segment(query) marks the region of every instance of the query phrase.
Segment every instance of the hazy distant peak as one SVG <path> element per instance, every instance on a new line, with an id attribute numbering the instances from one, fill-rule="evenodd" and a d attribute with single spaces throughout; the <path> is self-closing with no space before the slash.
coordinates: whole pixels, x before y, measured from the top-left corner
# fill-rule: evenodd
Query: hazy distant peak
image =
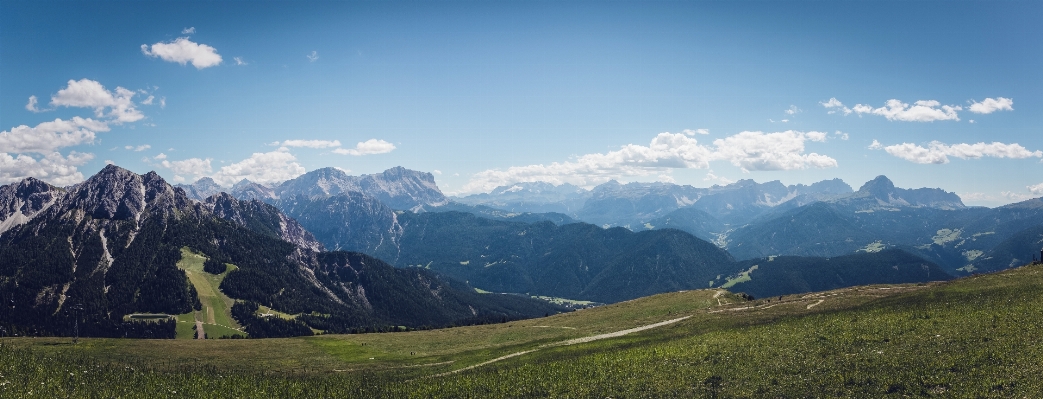
<path id="1" fill-rule="evenodd" d="M 893 182 L 884 175 L 880 175 L 864 184 L 860 187 L 859 192 L 875 194 L 894 192 L 895 188 Z"/>

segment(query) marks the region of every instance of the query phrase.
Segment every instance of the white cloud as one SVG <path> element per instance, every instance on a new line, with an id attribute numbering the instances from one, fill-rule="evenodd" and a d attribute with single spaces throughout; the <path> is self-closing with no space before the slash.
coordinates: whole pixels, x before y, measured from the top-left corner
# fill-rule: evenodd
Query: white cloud
<path id="1" fill-rule="evenodd" d="M 196 31 L 194 27 L 187 27 L 189 28 L 184 28 L 181 33 L 182 34 L 194 34 Z"/>
<path id="2" fill-rule="evenodd" d="M 1039 184 L 1027 186 L 1027 187 L 1032 194 L 1037 195 L 1043 195 L 1043 183 L 1039 183 Z"/>
<path id="3" fill-rule="evenodd" d="M 688 136 L 693 136 L 697 134 L 704 135 L 708 135 L 710 130 L 702 128 L 704 129 L 694 129 L 696 130 L 688 129 L 683 129 L 682 133 Z"/>
<path id="4" fill-rule="evenodd" d="M 42 110 L 38 108 L 38 100 L 35 95 L 31 95 L 28 100 L 28 102 L 25 107 L 28 111 L 36 113 L 44 112 L 50 110 Z"/>
<path id="5" fill-rule="evenodd" d="M 167 156 L 165 153 L 161 153 L 159 154 L 152 159 L 158 160 L 162 160 L 167 158 Z"/>
<path id="6" fill-rule="evenodd" d="M 358 142 L 355 149 L 350 149 L 338 148 L 332 151 L 337 154 L 358 156 L 388 153 L 398 148 L 391 143 L 383 140 L 371 139 L 364 142 Z"/>
<path id="7" fill-rule="evenodd" d="M 103 122 L 87 118 L 75 117 L 70 120 L 56 119 L 52 121 L 40 123 L 35 127 L 30 127 L 26 125 L 17 126 L 7 131 L 0 132 L 0 152 L 9 153 L 30 153 L 49 154 L 60 148 L 94 142 L 96 131 L 108 131 L 109 127 Z"/>
<path id="8" fill-rule="evenodd" d="M 735 181 L 722 176 L 718 176 L 714 174 L 713 170 L 709 170 L 706 175 L 703 181 L 706 181 L 718 183 L 725 185 L 730 184 L 735 182 Z"/>
<path id="9" fill-rule="evenodd" d="M 149 95 L 146 99 L 141 102 L 141 104 L 146 105 L 152 105 L 155 98 L 153 95 Z"/>
<path id="10" fill-rule="evenodd" d="M 1009 98 L 999 97 L 997 98 L 987 98 L 980 102 L 972 102 L 968 109 L 972 112 L 980 114 L 989 114 L 994 112 L 1003 110 L 1012 111 L 1013 100 Z"/>
<path id="11" fill-rule="evenodd" d="M 310 54 L 306 55 L 306 56 L 310 62 L 314 62 L 318 60 L 319 58 L 317 51 L 312 51 Z"/>
<path id="12" fill-rule="evenodd" d="M 166 101 L 165 97 L 162 97 L 160 100 L 160 106 L 161 108 L 165 108 L 166 104 Z"/>
<path id="13" fill-rule="evenodd" d="M 218 54 L 215 48 L 207 45 L 193 42 L 186 37 L 182 37 L 168 43 L 158 42 L 150 46 L 146 44 L 141 45 L 141 50 L 143 54 L 155 58 L 157 57 L 165 61 L 178 63 L 182 65 L 191 62 L 193 66 L 198 69 L 202 69 L 219 65 L 222 61 L 222 57 Z"/>
<path id="14" fill-rule="evenodd" d="M 943 105 L 939 102 L 934 100 L 923 100 L 917 101 L 912 105 L 900 101 L 896 99 L 891 99 L 886 102 L 884 107 L 874 108 L 868 105 L 862 104 L 857 104 L 853 109 L 854 112 L 860 114 L 871 114 L 883 116 L 891 121 L 931 122 L 941 120 L 949 120 L 960 121 L 956 112 L 962 110 L 961 106 Z"/>
<path id="15" fill-rule="evenodd" d="M 38 159 L 25 154 L 11 154 L 4 152 L 0 152 L 0 184 L 6 184 L 22 180 L 27 177 L 33 177 L 58 186 L 65 186 L 77 183 L 84 180 L 83 174 L 78 171 L 78 167 L 93 159 L 94 155 L 87 153 L 80 153 L 73 151 L 67 157 L 55 152 L 44 155 Z"/>
<path id="16" fill-rule="evenodd" d="M 144 115 L 136 109 L 132 99 L 137 93 L 119 86 L 113 93 L 107 90 L 99 82 L 88 79 L 82 79 L 78 81 L 69 80 L 67 85 L 51 98 L 50 105 L 55 106 L 93 108 L 96 117 L 108 117 L 113 118 L 115 123 L 133 122 L 143 119 Z"/>
<path id="17" fill-rule="evenodd" d="M 233 57 L 233 59 L 237 66 L 249 65 L 248 64 L 248 63 L 241 58 L 243 57 Z"/>
<path id="18" fill-rule="evenodd" d="M 103 162 L 107 165 L 113 165 L 115 164 L 114 161 L 107 159 Z"/>
<path id="19" fill-rule="evenodd" d="M 835 98 L 830 98 L 829 100 L 824 102 L 819 103 L 824 107 L 831 110 L 826 113 L 831 114 L 835 114 L 838 110 L 842 111 L 845 116 L 853 112 L 851 109 L 843 105 L 840 101 Z"/>
<path id="20" fill-rule="evenodd" d="M 1016 143 L 1008 144 L 997 142 L 987 143 L 981 142 L 972 144 L 960 143 L 951 145 L 935 141 L 930 142 L 926 147 L 911 143 L 906 143 L 884 146 L 875 140 L 869 148 L 874 150 L 881 149 L 896 157 L 912 162 L 922 164 L 944 164 L 949 162 L 950 156 L 966 159 L 977 159 L 985 157 L 1023 159 L 1034 157 L 1039 158 L 1043 157 L 1043 151 L 1030 151 Z"/>
<path id="21" fill-rule="evenodd" d="M 283 148 L 275 151 L 264 153 L 255 153 L 245 160 L 223 167 L 211 177 L 221 185 L 231 186 L 245 178 L 261 184 L 268 184 L 280 182 L 294 178 L 304 173 L 306 169 L 296 162 L 295 156 Z"/>
<path id="22" fill-rule="evenodd" d="M 131 150 L 138 152 L 143 151 L 151 148 L 151 146 L 147 144 L 144 145 L 134 146 L 129 145 L 124 147 L 126 148 L 124 149 Z"/>
<path id="23" fill-rule="evenodd" d="M 163 159 L 160 165 L 179 175 L 186 175 L 201 176 L 212 171 L 211 162 L 210 158 L 205 159 L 197 158 L 190 158 L 185 160 L 173 161 Z"/>
<path id="24" fill-rule="evenodd" d="M 794 131 L 789 131 L 773 133 L 751 132 L 747 131 L 722 139 L 713 141 L 716 148 L 716 158 L 728 160 L 734 165 L 740 167 L 745 171 L 757 170 L 761 171 L 806 169 L 810 167 L 821 168 L 837 167 L 837 161 L 833 158 L 815 153 L 804 154 L 804 143 L 809 140 L 816 141 L 825 139 L 825 133 L 817 132 L 806 133 Z"/>
<path id="25" fill-rule="evenodd" d="M 442 172 L 441 171 L 436 169 L 431 172 L 435 175 L 442 175 Z"/>
<path id="26" fill-rule="evenodd" d="M 803 111 L 796 106 L 792 104 L 789 108 L 784 111 L 787 115 L 794 115 L 794 114 L 802 112 Z"/>
<path id="27" fill-rule="evenodd" d="M 834 133 L 834 137 L 843 140 L 848 140 L 849 138 L 849 134 L 838 130 Z"/>
<path id="28" fill-rule="evenodd" d="M 781 170 L 834 167 L 838 164 L 835 159 L 814 153 L 804 154 L 804 142 L 819 136 L 819 132 L 810 132 L 812 137 L 802 132 L 788 131 L 778 133 L 744 132 L 713 142 L 713 147 L 699 144 L 697 140 L 682 133 L 661 133 L 652 139 L 648 146 L 628 144 L 615 151 L 583 155 L 567 162 L 510 167 L 505 170 L 486 170 L 473 175 L 469 182 L 462 188 L 461 192 L 477 192 L 488 191 L 496 187 L 520 182 L 545 181 L 554 184 L 568 183 L 588 187 L 619 178 L 662 174 L 672 169 L 708 169 L 711 161 L 725 160 L 746 170 Z"/>
<path id="29" fill-rule="evenodd" d="M 338 139 L 330 141 L 326 140 L 285 140 L 280 144 L 277 142 L 273 144 L 288 147 L 295 147 L 318 148 L 324 148 L 337 147 L 342 146 Z"/>

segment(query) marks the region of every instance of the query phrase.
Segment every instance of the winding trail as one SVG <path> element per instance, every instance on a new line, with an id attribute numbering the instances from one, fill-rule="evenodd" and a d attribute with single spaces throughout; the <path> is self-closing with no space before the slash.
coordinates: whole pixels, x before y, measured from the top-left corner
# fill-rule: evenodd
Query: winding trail
<path id="1" fill-rule="evenodd" d="M 542 345 L 534 349 L 512 353 L 474 365 L 451 371 L 430 376 L 431 377 L 438 377 L 457 373 L 483 366 L 511 358 L 534 352 L 544 348 L 573 345 L 605 339 L 618 337 L 633 333 L 676 323 L 692 316 L 685 316 L 661 322 L 620 331 L 573 339 L 552 343 Z"/>
<path id="2" fill-rule="evenodd" d="M 809 304 L 806 308 L 806 309 L 810 309 L 824 302 L 825 300 L 826 299 L 822 299 L 817 302 L 812 304 Z"/>

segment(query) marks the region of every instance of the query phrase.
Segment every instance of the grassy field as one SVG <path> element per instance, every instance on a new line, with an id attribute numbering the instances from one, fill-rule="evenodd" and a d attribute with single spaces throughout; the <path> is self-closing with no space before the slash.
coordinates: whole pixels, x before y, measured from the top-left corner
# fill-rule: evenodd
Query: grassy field
<path id="1" fill-rule="evenodd" d="M 1043 390 L 1043 349 L 1038 338 L 1043 331 L 1043 267 L 1034 266 L 936 284 L 857 287 L 827 292 L 746 301 L 725 291 L 707 290 L 671 293 L 544 318 L 493 325 L 384 334 L 334 335 L 287 339 L 206 341 L 87 339 L 74 346 L 66 339 L 7 339 L 0 350 L 0 397 L 102 396 L 141 397 L 197 396 L 202 397 L 699 397 L 1037 397 Z M 584 342 L 577 339 L 683 318 L 673 323 L 617 337 Z"/>
<path id="2" fill-rule="evenodd" d="M 177 316 L 178 321 L 177 334 L 177 339 L 196 339 L 196 333 L 193 327 L 196 321 L 204 322 L 204 331 L 212 338 L 236 334 L 247 335 L 231 315 L 231 308 L 235 301 L 222 293 L 219 287 L 224 278 L 232 271 L 238 268 L 234 265 L 228 264 L 227 270 L 218 276 L 203 271 L 203 263 L 208 258 L 187 248 L 181 248 L 182 258 L 177 264 L 178 268 L 184 271 L 195 288 L 203 306 L 202 310 Z"/>

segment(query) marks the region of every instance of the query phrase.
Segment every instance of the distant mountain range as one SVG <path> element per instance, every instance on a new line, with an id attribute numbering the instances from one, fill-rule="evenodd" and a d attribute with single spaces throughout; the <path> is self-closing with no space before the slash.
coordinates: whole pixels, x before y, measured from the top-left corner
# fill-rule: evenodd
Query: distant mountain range
<path id="1" fill-rule="evenodd" d="M 185 313 L 195 306 L 195 292 L 176 265 L 182 247 L 239 267 L 219 287 L 229 297 L 291 313 L 312 314 L 301 321 L 330 332 L 375 325 L 430 326 L 534 316 L 561 309 L 520 296 L 479 294 L 475 289 L 610 303 L 672 290 L 718 287 L 761 295 L 780 295 L 860 284 L 929 281 L 980 271 L 997 270 L 1029 262 L 1043 244 L 1043 200 L 1036 199 L 993 209 L 965 206 L 956 194 L 937 189 L 901 189 L 881 175 L 855 190 L 837 178 L 805 186 L 747 180 L 705 189 L 666 183 L 607 183 L 588 190 L 573 186 L 530 183 L 501 187 L 491 193 L 450 200 L 440 192 L 431 174 L 396 168 L 374 175 L 351 176 L 336 168 L 319 169 L 271 187 L 245 181 L 224 188 L 205 178 L 188 185 L 171 186 L 153 172 L 141 176 L 111 165 L 83 183 L 62 189 L 32 178 L 0 187 L 0 285 L 26 313 L 0 312 L 1 321 L 43 331 L 55 331 L 71 317 L 62 308 L 67 297 L 86 303 L 98 335 L 112 335 L 133 330 L 121 317 L 134 312 Z"/>
<path id="2" fill-rule="evenodd" d="M 492 192 L 448 199 L 441 195 L 431 176 L 397 168 L 381 174 L 353 177 L 331 168 L 314 171 L 270 189 L 243 182 L 231 190 L 240 199 L 260 198 L 276 206 L 297 220 L 328 248 L 354 250 L 372 254 L 399 247 L 406 232 L 395 209 L 428 212 L 460 211 L 493 220 L 524 222 L 550 221 L 560 225 L 580 221 L 604 227 L 622 226 L 634 231 L 677 228 L 725 249 L 738 260 L 783 255 L 828 257 L 898 247 L 935 262 L 956 275 L 996 269 L 1003 265 L 1031 260 L 1031 253 L 1010 253 L 1002 248 L 1026 248 L 1035 244 L 1009 244 L 994 250 L 1002 242 L 1043 222 L 1037 210 L 1029 206 L 1013 205 L 993 209 L 965 206 L 957 194 L 934 188 L 906 189 L 896 187 L 883 175 L 863 184 L 857 192 L 840 179 L 826 180 L 809 185 L 786 186 L 777 181 L 759 183 L 749 180 L 703 188 L 667 183 L 605 183 L 590 190 L 566 184 L 556 186 L 545 182 L 520 183 L 496 188 Z M 185 189 L 205 194 L 214 190 L 211 182 L 203 180 Z M 411 198 L 407 203 L 380 200 L 395 191 L 399 198 Z M 365 180 L 381 181 L 382 185 L 356 183 Z"/>

